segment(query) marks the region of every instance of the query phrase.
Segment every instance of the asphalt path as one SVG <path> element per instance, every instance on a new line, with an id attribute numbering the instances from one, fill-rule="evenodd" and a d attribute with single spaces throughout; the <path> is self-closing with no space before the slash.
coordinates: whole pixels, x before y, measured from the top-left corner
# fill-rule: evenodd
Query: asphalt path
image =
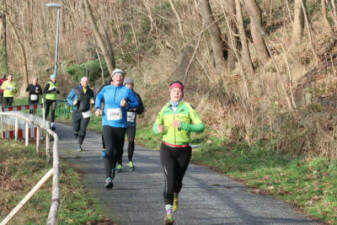
<path id="1" fill-rule="evenodd" d="M 82 172 L 85 185 L 94 195 L 102 205 L 107 217 L 111 218 L 120 225 L 162 225 L 165 212 L 162 194 L 164 182 L 160 169 L 159 158 L 159 151 L 150 150 L 140 146 L 136 146 L 134 157 L 134 162 L 137 170 L 129 173 L 127 165 L 127 152 L 124 153 L 124 171 L 116 174 L 113 190 L 104 189 L 104 167 L 101 155 L 101 135 L 95 132 L 88 132 L 84 144 L 85 151 L 76 153 L 76 143 L 73 137 L 71 127 L 61 124 L 56 125 L 59 138 L 59 149 L 61 157 L 70 162 L 76 168 Z M 252 194 L 251 189 L 240 183 L 214 172 L 203 166 L 190 164 L 183 181 L 184 185 L 179 197 L 179 209 L 174 215 L 176 225 L 316 225 L 321 224 L 306 217 L 289 205 L 268 195 Z"/>

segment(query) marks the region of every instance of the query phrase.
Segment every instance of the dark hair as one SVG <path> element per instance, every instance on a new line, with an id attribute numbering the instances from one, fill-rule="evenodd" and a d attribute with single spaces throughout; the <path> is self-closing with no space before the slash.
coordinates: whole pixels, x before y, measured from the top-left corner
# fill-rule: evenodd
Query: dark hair
<path id="1" fill-rule="evenodd" d="M 4 72 L 3 77 L 4 78 L 8 77 L 7 76 Z"/>

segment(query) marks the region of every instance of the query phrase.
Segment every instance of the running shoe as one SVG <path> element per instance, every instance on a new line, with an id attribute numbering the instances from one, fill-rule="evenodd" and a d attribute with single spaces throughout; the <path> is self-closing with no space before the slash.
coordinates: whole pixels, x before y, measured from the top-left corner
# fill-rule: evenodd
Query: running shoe
<path id="1" fill-rule="evenodd" d="M 111 177 L 107 177 L 105 181 L 105 188 L 110 189 L 113 187 L 112 177 L 111 179 Z"/>
<path id="2" fill-rule="evenodd" d="M 129 167 L 129 169 L 131 172 L 135 170 L 135 169 L 134 165 L 132 161 L 129 161 L 128 165 Z"/>
<path id="3" fill-rule="evenodd" d="M 164 225 L 173 225 L 174 223 L 173 215 L 170 213 L 168 215 L 167 213 L 165 217 L 164 218 Z"/>
<path id="4" fill-rule="evenodd" d="M 121 172 L 123 168 L 124 167 L 120 164 L 117 164 L 116 168 L 117 172 Z"/>
<path id="5" fill-rule="evenodd" d="M 81 145 L 78 144 L 76 148 L 77 151 L 80 152 L 82 151 L 82 149 Z"/>
<path id="6" fill-rule="evenodd" d="M 179 202 L 178 198 L 178 194 L 176 193 L 174 193 L 173 204 L 173 208 L 172 208 L 174 213 L 175 212 L 178 210 L 178 204 Z"/>

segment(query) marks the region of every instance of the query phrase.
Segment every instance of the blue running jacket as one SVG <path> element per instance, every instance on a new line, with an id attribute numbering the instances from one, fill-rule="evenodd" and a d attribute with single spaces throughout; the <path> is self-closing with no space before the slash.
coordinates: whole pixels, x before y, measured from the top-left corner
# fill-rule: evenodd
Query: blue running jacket
<path id="1" fill-rule="evenodd" d="M 103 101 L 104 103 L 104 107 L 102 121 L 102 125 L 105 126 L 119 127 L 123 128 L 127 127 L 127 110 L 130 108 L 135 108 L 139 106 L 139 101 L 132 90 L 122 85 L 117 87 L 113 85 L 108 85 L 103 88 L 96 96 L 95 109 L 100 109 Z M 128 107 L 120 107 L 120 103 L 123 98 L 128 102 Z"/>

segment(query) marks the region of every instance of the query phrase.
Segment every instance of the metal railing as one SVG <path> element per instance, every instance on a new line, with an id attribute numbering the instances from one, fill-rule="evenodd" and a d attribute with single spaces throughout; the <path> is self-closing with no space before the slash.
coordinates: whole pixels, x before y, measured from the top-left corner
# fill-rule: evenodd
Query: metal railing
<path id="1" fill-rule="evenodd" d="M 7 216 L 3 221 L 1 221 L 0 225 L 6 225 L 35 193 L 39 190 L 44 183 L 53 175 L 51 204 L 50 208 L 47 221 L 47 225 L 57 225 L 59 203 L 60 205 L 59 194 L 59 163 L 58 140 L 58 135 L 50 129 L 48 122 L 41 118 L 36 116 L 20 112 L 0 112 L 0 122 L 1 136 L 3 139 L 3 132 L 6 125 L 13 126 L 9 121 L 14 119 L 15 138 L 17 141 L 19 126 L 18 127 L 19 122 L 25 122 L 25 145 L 27 146 L 29 142 L 29 126 L 35 126 L 37 129 L 36 136 L 36 150 L 38 154 L 40 151 L 40 143 L 42 132 L 40 131 L 45 130 L 46 134 L 46 141 L 45 139 L 47 160 L 50 161 L 50 151 L 51 135 L 53 138 L 53 159 L 52 168 L 44 176 L 18 204 Z"/>

